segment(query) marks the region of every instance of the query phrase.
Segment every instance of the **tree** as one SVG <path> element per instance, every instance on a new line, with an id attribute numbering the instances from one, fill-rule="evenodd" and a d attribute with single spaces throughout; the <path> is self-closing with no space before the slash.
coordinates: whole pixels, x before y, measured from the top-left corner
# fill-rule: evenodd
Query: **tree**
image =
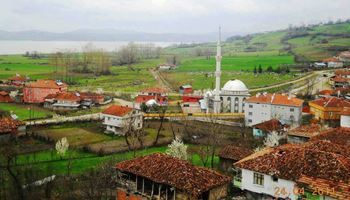
<path id="1" fill-rule="evenodd" d="M 254 74 L 257 74 L 257 69 L 255 65 L 254 70 Z"/>
<path id="2" fill-rule="evenodd" d="M 258 73 L 261 74 L 263 72 L 262 67 L 259 63 Z"/>
<path id="3" fill-rule="evenodd" d="M 180 159 L 187 160 L 187 145 L 185 145 L 182 141 L 182 140 L 177 137 L 172 141 L 172 143 L 168 145 L 168 149 L 166 150 L 166 154 Z"/>
<path id="4" fill-rule="evenodd" d="M 128 45 L 121 47 L 122 48 L 118 51 L 117 52 L 117 64 L 122 65 L 130 65 L 136 63 L 140 60 L 138 48 L 134 43 L 129 43 Z"/>
<path id="5" fill-rule="evenodd" d="M 168 64 L 179 65 L 181 62 L 181 60 L 179 56 L 177 55 L 172 55 L 168 57 L 167 58 L 167 62 Z"/>
<path id="6" fill-rule="evenodd" d="M 69 145 L 68 141 L 66 137 L 62 138 L 61 140 L 57 141 L 55 146 L 57 153 L 58 154 L 59 154 L 61 158 L 64 157 L 69 147 Z"/>
<path id="7" fill-rule="evenodd" d="M 270 72 L 269 73 L 273 72 L 273 69 L 271 65 L 266 69 L 266 72 Z"/>

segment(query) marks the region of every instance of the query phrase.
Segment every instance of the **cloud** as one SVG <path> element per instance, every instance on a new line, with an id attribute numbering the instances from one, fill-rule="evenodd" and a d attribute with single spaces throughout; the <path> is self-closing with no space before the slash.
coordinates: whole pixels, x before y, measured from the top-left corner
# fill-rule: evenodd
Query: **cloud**
<path id="1" fill-rule="evenodd" d="M 284 28 L 291 24 L 313 23 L 333 19 L 331 20 L 350 18 L 350 12 L 347 11 L 350 6 L 350 1 L 346 0 L 253 0 L 97 0 L 1 0 L 0 13 L 0 29 L 11 30 L 24 30 L 33 29 L 62 32 L 77 29 L 84 29 L 111 28 L 142 31 L 147 32 L 180 32 L 184 33 L 197 32 L 211 32 L 216 31 L 218 25 L 222 25 L 225 32 L 255 32 L 275 29 Z"/>

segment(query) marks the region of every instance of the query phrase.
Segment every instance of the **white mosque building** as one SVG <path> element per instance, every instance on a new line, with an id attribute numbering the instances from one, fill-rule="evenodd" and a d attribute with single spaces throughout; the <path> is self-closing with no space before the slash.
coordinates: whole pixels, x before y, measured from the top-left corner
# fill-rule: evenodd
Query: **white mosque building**
<path id="1" fill-rule="evenodd" d="M 249 91 L 245 84 L 241 81 L 236 79 L 237 80 L 231 80 L 226 83 L 222 88 L 220 87 L 221 81 L 221 61 L 222 57 L 221 52 L 221 30 L 219 30 L 219 39 L 217 45 L 216 65 L 216 69 L 215 73 L 216 81 L 215 89 L 211 91 L 207 91 L 202 102 L 201 102 L 203 110 L 208 113 L 244 113 L 244 105 L 245 99 L 250 96 Z"/>

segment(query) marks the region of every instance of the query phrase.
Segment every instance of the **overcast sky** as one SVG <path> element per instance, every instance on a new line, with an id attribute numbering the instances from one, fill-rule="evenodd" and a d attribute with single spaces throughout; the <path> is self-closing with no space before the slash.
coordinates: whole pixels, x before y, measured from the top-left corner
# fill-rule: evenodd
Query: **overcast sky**
<path id="1" fill-rule="evenodd" d="M 314 23 L 322 21 L 350 18 L 350 0 L 0 0 L 0 29 L 13 31 L 24 30 L 38 30 L 58 32 L 62 32 L 80 29 L 98 29 L 109 28 L 157 33 L 193 33 L 214 32 L 220 24 L 224 32 L 241 33 L 249 33 L 286 28 L 290 24 L 296 25 Z"/>

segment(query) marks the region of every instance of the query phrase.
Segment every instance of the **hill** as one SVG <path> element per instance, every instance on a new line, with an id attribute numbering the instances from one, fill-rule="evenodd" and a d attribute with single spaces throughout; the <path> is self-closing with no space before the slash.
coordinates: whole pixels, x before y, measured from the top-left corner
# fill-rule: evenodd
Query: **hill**
<path id="1" fill-rule="evenodd" d="M 251 34 L 243 36 L 233 36 L 228 38 L 223 44 L 224 55 L 229 56 L 252 56 L 293 55 L 296 62 L 310 62 L 336 55 L 338 52 L 350 49 L 350 21 L 332 24 L 323 24 L 308 26 L 291 28 L 283 30 L 261 33 Z M 206 43 L 204 44 L 194 44 L 173 46 L 167 49 L 167 53 L 178 53 L 184 55 L 189 55 L 198 56 L 200 51 L 215 54 L 215 49 L 216 43 Z"/>

